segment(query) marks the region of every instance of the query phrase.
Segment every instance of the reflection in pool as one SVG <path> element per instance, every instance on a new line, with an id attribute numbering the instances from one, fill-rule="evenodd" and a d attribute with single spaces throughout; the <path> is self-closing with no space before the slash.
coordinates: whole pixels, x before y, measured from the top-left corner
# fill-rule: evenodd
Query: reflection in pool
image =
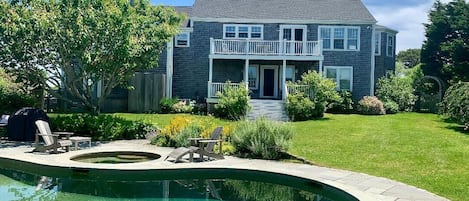
<path id="1" fill-rule="evenodd" d="M 218 174 L 213 175 L 206 170 L 192 173 L 186 173 L 193 170 L 184 170 L 184 174 L 172 174 L 168 178 L 158 179 L 153 178 L 146 180 L 128 180 L 118 174 L 113 177 L 99 178 L 86 176 L 86 171 L 76 175 L 72 174 L 61 178 L 42 176 L 14 170 L 0 168 L 0 200 L 65 200 L 69 201 L 88 200 L 165 200 L 169 201 L 184 200 L 243 200 L 247 201 L 288 200 L 300 201 L 305 200 L 323 201 L 340 200 L 356 200 L 355 198 L 341 191 L 328 186 L 298 178 L 293 178 L 289 176 L 272 176 L 275 174 L 263 175 L 266 173 L 247 173 L 241 181 L 243 171 L 235 171 L 233 175 L 223 170 L 225 177 Z M 259 174 L 260 178 L 268 178 L 269 182 L 255 180 L 252 174 Z M 180 179 L 185 175 L 195 175 L 199 175 L 190 179 Z M 289 183 L 293 185 L 286 185 L 282 183 Z"/>

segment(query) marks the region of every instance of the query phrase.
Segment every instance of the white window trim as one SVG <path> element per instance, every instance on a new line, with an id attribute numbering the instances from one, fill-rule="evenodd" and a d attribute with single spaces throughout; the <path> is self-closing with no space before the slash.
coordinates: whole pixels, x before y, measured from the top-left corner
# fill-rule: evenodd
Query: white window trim
<path id="1" fill-rule="evenodd" d="M 259 73 L 260 75 L 259 70 L 259 65 L 253 64 L 255 65 L 249 65 L 248 67 L 248 71 L 250 67 L 255 67 L 256 69 L 256 80 L 255 87 L 249 87 L 249 89 L 252 89 L 257 90 L 259 87 L 259 77 L 260 77 Z M 248 81 L 249 83 L 249 80 Z"/>
<path id="2" fill-rule="evenodd" d="M 260 24 L 223 24 L 223 39 L 250 39 L 259 40 L 263 40 L 264 34 L 264 25 Z M 246 38 L 242 38 L 238 37 L 239 35 L 239 27 L 248 27 L 248 37 Z M 226 27 L 228 26 L 234 26 L 235 28 L 235 37 L 226 37 Z M 260 34 L 261 34 L 260 38 L 251 38 L 252 31 L 252 27 L 260 27 L 261 29 Z"/>
<path id="3" fill-rule="evenodd" d="M 376 40 L 374 45 L 375 45 L 377 41 L 378 42 L 377 53 L 375 50 L 375 55 L 378 56 L 382 55 L 381 54 L 381 37 L 382 39 L 381 34 L 383 32 L 375 32 L 375 40 Z"/>
<path id="4" fill-rule="evenodd" d="M 190 32 L 186 31 L 184 31 L 179 33 L 175 36 L 174 43 L 175 43 L 174 46 L 177 47 L 190 47 Z M 179 45 L 178 42 L 178 38 L 177 40 L 178 35 L 180 35 L 181 34 L 187 34 L 187 44 L 185 45 Z"/>
<path id="5" fill-rule="evenodd" d="M 327 77 L 327 70 L 330 69 L 347 69 L 347 68 L 351 70 L 350 84 L 350 88 L 349 91 L 352 92 L 353 88 L 353 66 L 325 66 L 324 69 L 324 77 Z M 337 74 L 336 77 L 335 83 L 337 84 L 336 88 L 337 92 L 338 91 L 340 90 L 340 86 L 338 84 L 341 84 L 338 81 L 337 75 L 338 76 Z"/>
<path id="6" fill-rule="evenodd" d="M 395 35 L 389 34 L 388 32 L 386 39 L 386 56 L 390 57 L 394 57 L 394 51 L 395 39 Z M 389 37 L 392 37 L 392 43 L 390 46 L 389 41 Z M 393 51 L 389 52 L 389 48 L 391 45 L 392 50 Z"/>
<path id="7" fill-rule="evenodd" d="M 318 41 L 320 41 L 322 37 L 321 36 L 321 29 L 323 28 L 327 28 L 331 29 L 330 36 L 330 49 L 327 49 L 323 48 L 324 51 L 360 51 L 360 46 L 361 28 L 358 26 L 318 26 Z M 337 28 L 344 28 L 344 49 L 335 49 L 333 48 L 334 40 L 334 29 L 336 29 Z M 347 49 L 348 47 L 348 29 L 358 29 L 357 42 L 357 48 L 355 49 Z"/>

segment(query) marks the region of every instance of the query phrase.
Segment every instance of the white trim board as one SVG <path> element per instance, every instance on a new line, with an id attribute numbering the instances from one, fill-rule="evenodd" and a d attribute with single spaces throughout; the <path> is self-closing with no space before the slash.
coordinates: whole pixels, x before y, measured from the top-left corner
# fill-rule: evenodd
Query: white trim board
<path id="1" fill-rule="evenodd" d="M 329 24 L 352 25 L 372 25 L 377 23 L 376 19 L 372 21 L 356 20 L 342 21 L 344 20 L 316 20 L 310 19 L 312 20 L 304 19 L 252 19 L 230 18 L 216 18 L 196 17 L 196 16 L 191 18 L 193 21 L 208 22 L 234 23 L 272 23 L 277 24 L 281 23 L 286 24 Z"/>

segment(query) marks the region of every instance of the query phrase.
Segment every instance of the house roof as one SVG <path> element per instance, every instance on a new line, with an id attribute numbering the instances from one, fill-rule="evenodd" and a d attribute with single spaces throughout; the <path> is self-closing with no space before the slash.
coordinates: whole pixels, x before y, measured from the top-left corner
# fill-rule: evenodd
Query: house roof
<path id="1" fill-rule="evenodd" d="M 399 33 L 398 32 L 398 31 L 381 25 L 376 25 L 375 28 L 377 31 L 381 31 L 388 32 L 395 34 Z"/>
<path id="2" fill-rule="evenodd" d="M 359 22 L 376 23 L 375 19 L 364 5 L 361 0 L 196 0 L 190 17 L 201 19 L 212 19 L 214 18 L 258 20 L 300 21 L 323 22 L 341 22 L 348 23 Z"/>
<path id="3" fill-rule="evenodd" d="M 190 22 L 189 18 L 191 15 L 192 11 L 192 7 L 190 6 L 175 6 L 173 7 L 176 12 L 185 14 L 187 17 L 181 24 L 181 28 L 191 27 L 190 26 Z"/>

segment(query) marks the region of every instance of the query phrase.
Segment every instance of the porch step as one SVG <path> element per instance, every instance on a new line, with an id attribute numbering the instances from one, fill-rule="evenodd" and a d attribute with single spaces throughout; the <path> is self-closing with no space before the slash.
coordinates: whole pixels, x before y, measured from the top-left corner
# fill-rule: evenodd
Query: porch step
<path id="1" fill-rule="evenodd" d="M 284 101 L 280 100 L 270 100 L 252 99 L 251 101 L 250 99 L 251 111 L 248 113 L 247 118 L 249 120 L 254 120 L 263 116 L 269 119 L 276 121 L 288 121 L 289 119 L 286 112 L 285 107 Z"/>

